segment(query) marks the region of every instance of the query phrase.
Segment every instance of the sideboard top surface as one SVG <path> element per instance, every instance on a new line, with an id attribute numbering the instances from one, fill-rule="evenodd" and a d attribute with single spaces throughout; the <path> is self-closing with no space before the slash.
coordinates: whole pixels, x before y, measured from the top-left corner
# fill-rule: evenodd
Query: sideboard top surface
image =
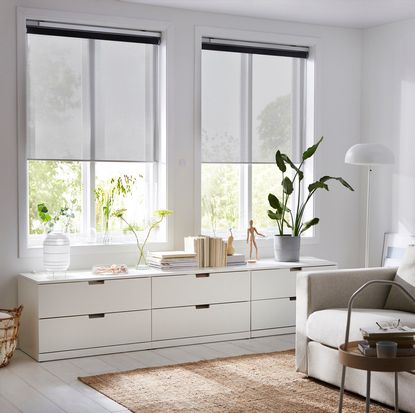
<path id="1" fill-rule="evenodd" d="M 249 263 L 245 265 L 218 267 L 207 267 L 185 268 L 170 270 L 163 270 L 154 268 L 150 268 L 145 270 L 137 270 L 133 268 L 129 268 L 128 274 L 93 274 L 90 269 L 69 271 L 62 273 L 32 272 L 19 274 L 19 276 L 38 284 L 45 284 L 67 282 L 89 281 L 100 280 L 114 280 L 130 278 L 146 278 L 162 276 L 187 275 L 189 274 L 218 273 L 228 272 L 251 271 L 271 269 L 310 268 L 314 267 L 335 266 L 336 263 L 329 261 L 312 257 L 301 257 L 300 262 L 278 262 L 273 259 L 262 259 L 255 263 Z"/>

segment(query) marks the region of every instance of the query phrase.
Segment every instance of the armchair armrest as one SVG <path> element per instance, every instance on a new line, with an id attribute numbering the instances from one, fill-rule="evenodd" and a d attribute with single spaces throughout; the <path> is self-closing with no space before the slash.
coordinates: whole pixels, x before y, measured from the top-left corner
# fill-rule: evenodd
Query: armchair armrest
<path id="1" fill-rule="evenodd" d="M 382 280 L 393 280 L 396 274 L 397 268 L 367 268 L 363 269 L 353 269 L 315 272 L 299 272 L 297 276 L 296 323 L 296 364 L 297 370 L 307 374 L 307 347 L 308 341 L 306 327 L 308 316 L 312 313 L 319 310 L 334 308 L 346 308 L 351 295 L 358 289 L 367 282 L 375 279 Z M 362 308 L 383 308 L 390 288 L 390 286 L 377 286 L 369 291 L 367 290 L 358 297 L 355 306 Z"/>

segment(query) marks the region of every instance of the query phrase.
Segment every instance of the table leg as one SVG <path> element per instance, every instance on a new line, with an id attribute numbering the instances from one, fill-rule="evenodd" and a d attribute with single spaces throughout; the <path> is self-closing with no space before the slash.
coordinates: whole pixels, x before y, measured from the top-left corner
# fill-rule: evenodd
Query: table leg
<path id="1" fill-rule="evenodd" d="M 366 408 L 365 412 L 368 413 L 369 413 L 370 409 L 370 396 L 371 378 L 371 372 L 369 371 L 367 371 L 367 380 L 366 397 Z"/>
<path id="2" fill-rule="evenodd" d="M 345 379 L 346 371 L 346 366 L 343 366 L 342 371 L 341 383 L 340 390 L 340 395 L 339 402 L 338 413 L 342 413 L 343 404 L 344 390 Z"/>
<path id="3" fill-rule="evenodd" d="M 398 372 L 395 372 L 395 413 L 399 413 L 399 407 L 398 390 Z"/>

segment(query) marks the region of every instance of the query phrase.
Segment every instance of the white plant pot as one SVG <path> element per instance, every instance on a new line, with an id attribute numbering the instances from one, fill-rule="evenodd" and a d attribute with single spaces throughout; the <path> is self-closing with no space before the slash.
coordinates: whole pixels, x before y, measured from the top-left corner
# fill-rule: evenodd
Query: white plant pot
<path id="1" fill-rule="evenodd" d="M 59 232 L 50 232 L 46 237 L 43 243 L 43 261 L 44 269 L 49 272 L 62 272 L 66 271 L 69 267 L 70 263 L 70 241 L 67 235 L 63 233 Z"/>
<path id="2" fill-rule="evenodd" d="M 300 255 L 301 237 L 297 236 L 285 235 L 274 235 L 274 256 L 276 261 L 283 262 L 298 262 Z"/>

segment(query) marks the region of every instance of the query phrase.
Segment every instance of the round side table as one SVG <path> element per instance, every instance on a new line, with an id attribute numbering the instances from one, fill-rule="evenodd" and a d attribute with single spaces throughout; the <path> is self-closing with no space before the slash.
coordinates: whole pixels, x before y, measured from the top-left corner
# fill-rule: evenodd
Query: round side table
<path id="1" fill-rule="evenodd" d="M 385 372 L 394 372 L 395 376 L 395 412 L 399 412 L 398 387 L 398 372 L 415 370 L 415 356 L 407 357 L 383 358 L 371 357 L 363 355 L 358 348 L 359 341 L 353 341 L 339 346 L 339 361 L 343 366 L 343 368 L 349 367 L 367 371 L 366 400 L 366 413 L 368 413 L 370 408 L 370 395 L 371 373 L 372 371 Z M 339 412 L 342 412 L 344 388 L 344 381 L 342 380 L 340 391 L 341 397 L 339 408 Z"/>
<path id="2" fill-rule="evenodd" d="M 349 342 L 351 318 L 353 303 L 357 296 L 364 290 L 370 286 L 375 285 L 390 285 L 399 289 L 415 304 L 415 298 L 400 284 L 394 281 L 384 280 L 372 280 L 367 282 L 356 291 L 352 295 L 349 299 L 345 337 L 345 342 L 339 346 L 338 352 L 339 356 L 339 361 L 342 365 L 342 372 L 340 390 L 340 395 L 338 412 L 342 413 L 343 405 L 344 390 L 346 371 L 346 367 L 349 367 L 367 371 L 366 406 L 366 413 L 369 413 L 370 407 L 370 393 L 371 371 L 390 372 L 395 372 L 395 412 L 399 413 L 398 388 L 398 372 L 415 370 L 415 357 L 401 357 L 382 359 L 375 357 L 371 357 L 361 354 L 357 347 L 359 342 Z"/>

